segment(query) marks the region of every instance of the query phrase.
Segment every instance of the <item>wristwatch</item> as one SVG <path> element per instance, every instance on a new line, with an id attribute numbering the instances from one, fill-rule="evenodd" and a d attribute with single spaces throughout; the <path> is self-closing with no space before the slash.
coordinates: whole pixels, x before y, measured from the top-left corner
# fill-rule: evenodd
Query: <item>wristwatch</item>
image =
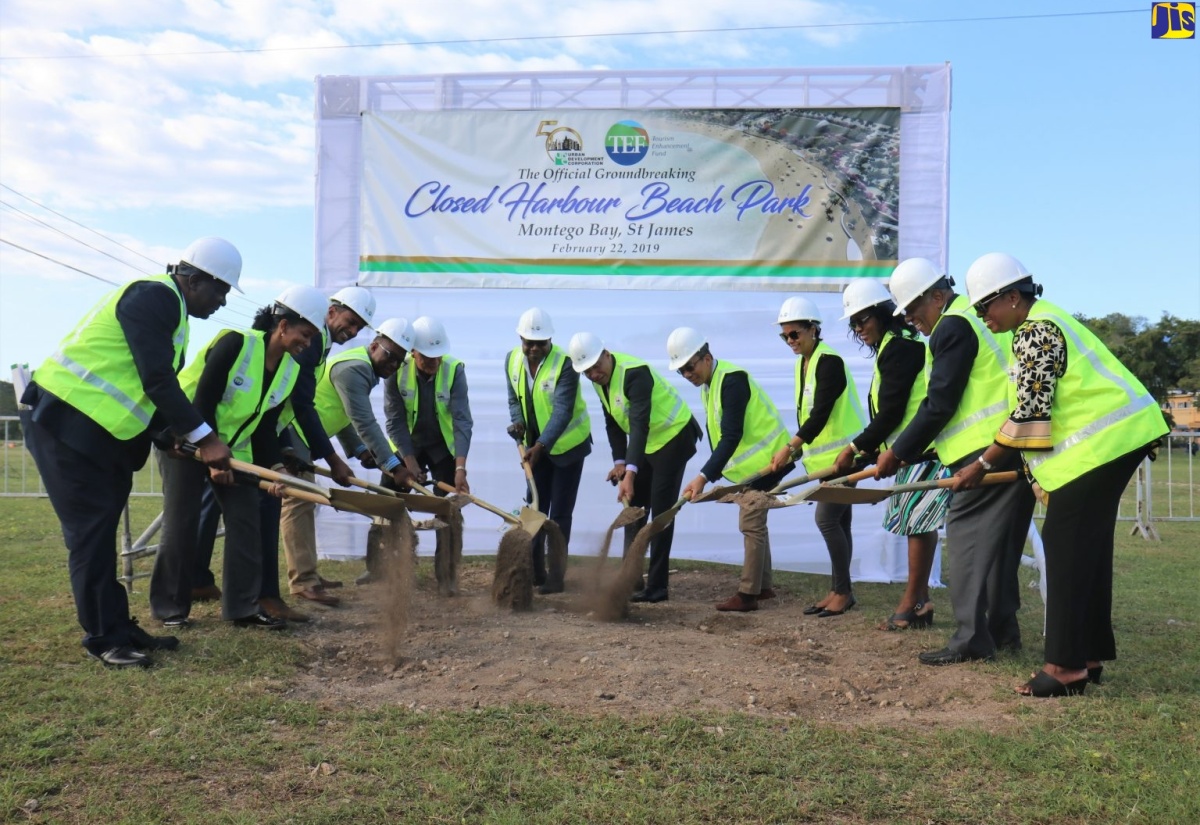
<path id="1" fill-rule="evenodd" d="M 992 471 L 994 465 L 984 459 L 983 455 L 980 455 L 977 459 L 978 463 L 980 463 L 986 471 Z"/>

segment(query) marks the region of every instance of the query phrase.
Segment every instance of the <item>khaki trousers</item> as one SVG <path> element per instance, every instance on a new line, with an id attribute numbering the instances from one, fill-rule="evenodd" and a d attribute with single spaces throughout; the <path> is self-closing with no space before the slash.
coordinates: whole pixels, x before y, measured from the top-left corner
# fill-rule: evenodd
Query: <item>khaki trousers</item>
<path id="1" fill-rule="evenodd" d="M 317 551 L 315 527 L 315 514 L 316 504 L 291 497 L 285 497 L 282 502 L 280 518 L 280 528 L 286 563 L 290 592 L 294 594 L 320 585 L 320 578 L 317 572 Z M 297 476 L 310 482 L 315 480 L 313 473 L 301 473 Z"/>
<path id="2" fill-rule="evenodd" d="M 757 596 L 764 589 L 772 587 L 772 569 L 767 522 L 768 509 L 740 508 L 739 527 L 743 534 L 744 546 L 744 560 L 739 592 L 745 595 Z"/>

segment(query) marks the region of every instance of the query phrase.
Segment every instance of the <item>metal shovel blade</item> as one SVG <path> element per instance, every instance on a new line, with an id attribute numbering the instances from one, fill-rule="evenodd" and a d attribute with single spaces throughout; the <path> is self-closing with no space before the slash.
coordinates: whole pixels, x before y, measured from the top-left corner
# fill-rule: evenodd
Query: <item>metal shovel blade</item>
<path id="1" fill-rule="evenodd" d="M 548 515 L 530 507 L 526 506 L 522 508 L 517 517 L 519 529 L 523 530 L 531 536 L 535 536 L 540 530 L 545 521 L 548 519 Z"/>

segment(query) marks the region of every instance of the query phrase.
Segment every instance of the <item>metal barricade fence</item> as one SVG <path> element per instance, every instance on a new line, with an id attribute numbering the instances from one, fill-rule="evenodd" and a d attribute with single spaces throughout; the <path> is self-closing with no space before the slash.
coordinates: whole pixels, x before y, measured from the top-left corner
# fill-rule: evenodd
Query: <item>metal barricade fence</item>
<path id="1" fill-rule="evenodd" d="M 37 467 L 25 446 L 18 416 L 0 416 L 0 426 L 3 432 L 2 466 L 0 466 L 0 497 L 42 497 L 46 495 Z M 152 455 L 146 466 L 135 475 L 131 496 L 161 496 L 161 482 L 157 464 Z"/>

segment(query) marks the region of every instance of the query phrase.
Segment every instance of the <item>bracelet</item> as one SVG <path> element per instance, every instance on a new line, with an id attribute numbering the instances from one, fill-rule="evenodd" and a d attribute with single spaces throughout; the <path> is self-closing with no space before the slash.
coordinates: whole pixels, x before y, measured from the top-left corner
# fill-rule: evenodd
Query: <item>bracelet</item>
<path id="1" fill-rule="evenodd" d="M 464 466 L 458 466 L 460 467 L 456 467 L 456 473 L 461 472 L 465 475 L 467 472 L 467 468 Z"/>
<path id="2" fill-rule="evenodd" d="M 993 464 L 985 460 L 981 454 L 976 461 L 982 465 L 985 471 L 992 471 L 994 466 Z"/>

